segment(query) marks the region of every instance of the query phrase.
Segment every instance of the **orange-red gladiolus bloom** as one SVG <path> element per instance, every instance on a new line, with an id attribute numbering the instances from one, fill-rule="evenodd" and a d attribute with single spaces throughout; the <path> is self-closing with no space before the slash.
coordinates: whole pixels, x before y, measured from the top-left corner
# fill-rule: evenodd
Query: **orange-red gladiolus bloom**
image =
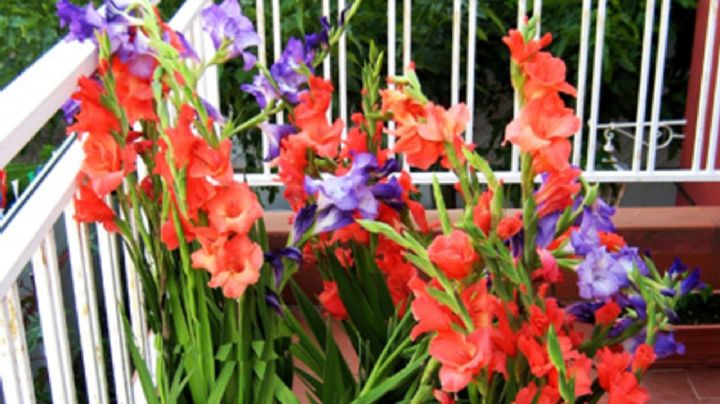
<path id="1" fill-rule="evenodd" d="M 451 278 L 460 280 L 466 277 L 470 272 L 477 255 L 472 246 L 469 237 L 462 231 L 455 229 L 448 236 L 443 235 L 437 236 L 433 241 L 428 248 L 428 253 L 431 261 L 446 275 Z"/>
<path id="2" fill-rule="evenodd" d="M 238 183 L 236 182 L 226 187 L 219 188 L 216 195 L 207 203 L 206 209 L 208 213 L 210 224 L 220 232 L 227 232 L 232 231 L 241 234 L 246 234 L 252 227 L 254 222 L 262 216 L 263 212 L 255 194 L 246 183 Z"/>
<path id="3" fill-rule="evenodd" d="M 83 148 L 85 156 L 81 169 L 89 178 L 95 192 L 100 198 L 115 190 L 120 185 L 127 174 L 135 170 L 136 156 L 135 149 L 131 146 L 121 147 L 109 133 L 100 132 L 89 135 L 83 144 Z"/>
<path id="4" fill-rule="evenodd" d="M 337 320 L 342 320 L 346 319 L 348 315 L 345 307 L 340 297 L 337 283 L 333 281 L 323 281 L 323 291 L 318 295 L 318 299 L 325 309 L 326 312 Z"/>
<path id="5" fill-rule="evenodd" d="M 338 118 L 331 126 L 328 122 L 326 112 L 331 102 L 333 89 L 332 83 L 319 77 L 311 77 L 309 83 L 310 91 L 300 94 L 300 102 L 294 110 L 294 123 L 300 130 L 298 134 L 292 136 L 302 141 L 304 146 L 312 149 L 321 157 L 333 158 L 337 155 L 344 123 Z"/>
<path id="6" fill-rule="evenodd" d="M 227 298 L 239 298 L 248 286 L 256 283 L 260 276 L 259 271 L 263 261 L 263 252 L 259 245 L 251 241 L 247 235 L 243 234 L 237 234 L 224 244 L 222 262 L 222 267 L 212 274 L 211 279 L 208 284 L 211 287 L 222 287 L 223 293 Z"/>
<path id="7" fill-rule="evenodd" d="M 430 341 L 429 350 L 430 355 L 441 363 L 439 377 L 443 390 L 450 392 L 457 392 L 465 388 L 470 382 L 473 376 L 478 373 L 481 368 L 488 365 L 492 356 L 492 347 L 489 328 L 480 328 L 467 335 L 451 330 L 441 332 Z"/>

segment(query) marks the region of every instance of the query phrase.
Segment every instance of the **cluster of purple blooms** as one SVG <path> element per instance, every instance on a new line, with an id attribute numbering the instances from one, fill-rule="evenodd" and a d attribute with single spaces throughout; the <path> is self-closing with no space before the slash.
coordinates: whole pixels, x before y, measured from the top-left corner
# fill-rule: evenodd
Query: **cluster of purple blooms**
<path id="1" fill-rule="evenodd" d="M 254 77 L 252 83 L 242 85 L 242 90 L 252 94 L 261 109 L 279 99 L 283 99 L 293 105 L 298 104 L 300 95 L 304 90 L 303 85 L 307 83 L 308 78 L 304 70 L 313 73 L 313 61 L 318 50 L 328 46 L 330 25 L 327 18 L 321 18 L 321 28 L 319 32 L 306 35 L 304 42 L 294 37 L 290 37 L 280 58 L 272 64 L 269 70 L 273 82 L 260 72 Z"/>
<path id="2" fill-rule="evenodd" d="M 585 208 L 579 221 L 579 226 L 571 235 L 571 243 L 576 255 L 584 258 L 577 269 L 579 291 L 581 297 L 588 300 L 570 305 L 567 310 L 580 321 L 594 324 L 594 314 L 608 299 L 612 299 L 627 313 L 631 314 L 620 317 L 608 333 L 608 337 L 614 338 L 619 336 L 638 319 L 643 320 L 647 318 L 647 304 L 640 292 L 640 288 L 631 281 L 630 275 L 636 267 L 640 275 L 649 276 L 649 269 L 638 253 L 637 248 L 624 247 L 617 252 L 610 252 L 601 244 L 598 232 L 616 232 L 612 220 L 615 209 L 605 204 L 601 199 L 597 199 L 591 206 Z M 668 286 L 659 291 L 663 296 L 672 297 L 684 295 L 704 286 L 700 280 L 700 272 L 697 268 L 691 272 L 677 258 L 667 273 L 667 283 L 676 287 Z M 656 335 L 655 351 L 659 358 L 684 353 L 684 346 L 676 342 L 672 333 L 660 333 Z M 632 351 L 645 340 L 645 332 L 641 333 L 628 342 L 628 350 Z M 677 316 L 669 309 L 664 310 L 671 320 Z"/>
<path id="3" fill-rule="evenodd" d="M 369 153 L 358 153 L 353 156 L 353 164 L 350 170 L 344 175 L 340 176 L 328 175 L 323 179 L 305 178 L 305 190 L 308 195 L 317 195 L 317 205 L 311 204 L 299 211 L 295 221 L 294 230 L 296 238 L 302 235 L 315 223 L 314 234 L 337 230 L 353 223 L 356 213 L 365 219 L 374 219 L 378 217 L 379 203 L 383 202 L 396 209 L 401 209 L 403 205 L 402 198 L 402 188 L 396 178 L 392 177 L 387 182 L 378 182 L 400 169 L 396 160 L 390 159 L 383 165 L 379 166 L 376 157 Z M 315 222 L 315 214 L 317 210 L 317 221 Z"/>

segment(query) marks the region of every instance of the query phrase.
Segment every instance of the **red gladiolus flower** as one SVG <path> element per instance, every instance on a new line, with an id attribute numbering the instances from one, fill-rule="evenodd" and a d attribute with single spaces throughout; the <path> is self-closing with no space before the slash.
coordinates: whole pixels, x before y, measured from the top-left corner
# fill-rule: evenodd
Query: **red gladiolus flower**
<path id="1" fill-rule="evenodd" d="M 120 104 L 125 111 L 128 122 L 131 124 L 140 120 L 158 121 L 154 108 L 154 98 L 152 88 L 152 75 L 146 78 L 139 77 L 131 73 L 129 69 L 129 64 L 123 63 L 117 55 L 112 62 L 112 72 L 115 78 L 115 90 Z M 150 63 L 155 63 L 153 58 Z"/>
<path id="2" fill-rule="evenodd" d="M 294 118 L 293 122 L 301 131 L 297 134 L 290 137 L 296 137 L 304 146 L 313 149 L 320 157 L 334 158 L 337 154 L 341 139 L 343 124 L 342 120 L 338 119 L 331 125 L 328 123 L 326 113 L 332 98 L 333 86 L 330 82 L 318 77 L 311 77 L 309 83 L 310 91 L 302 93 L 300 97 L 300 102 L 294 111 Z"/>
<path id="3" fill-rule="evenodd" d="M 219 188 L 216 195 L 207 203 L 206 209 L 208 213 L 210 224 L 220 232 L 224 232 L 233 231 L 240 234 L 246 234 L 252 227 L 256 220 L 262 217 L 263 211 L 254 192 L 250 189 L 246 183 L 240 183 L 234 182 L 230 186 Z"/>
<path id="4" fill-rule="evenodd" d="M 237 234 L 224 244 L 223 254 L 222 268 L 213 273 L 208 285 L 211 287 L 222 287 L 223 293 L 227 298 L 235 299 L 240 297 L 248 286 L 256 283 L 260 276 L 259 271 L 263 261 L 263 254 L 262 250 L 258 244 L 254 243 L 244 234 Z"/>
<path id="5" fill-rule="evenodd" d="M 576 181 L 582 172 L 579 169 L 571 167 L 560 171 L 551 171 L 548 176 L 540 188 L 535 195 L 535 199 L 538 206 L 538 216 L 543 217 L 551 213 L 563 210 L 572 205 L 574 200 L 574 196 L 580 191 L 581 185 Z"/>
<path id="6" fill-rule="evenodd" d="M 450 278 L 459 280 L 465 278 L 470 272 L 477 256 L 471 244 L 468 235 L 459 230 L 453 230 L 448 236 L 440 235 L 435 238 L 428 248 L 428 253 L 431 261 Z"/>
<path id="7" fill-rule="evenodd" d="M 169 128 L 165 131 L 169 139 L 175 166 L 177 168 L 185 167 L 191 161 L 191 154 L 196 144 L 202 139 L 194 135 L 191 126 L 195 117 L 195 112 L 190 105 L 185 104 L 181 108 L 177 123 L 175 128 Z M 164 155 L 162 159 L 164 160 Z"/>
<path id="8" fill-rule="evenodd" d="M 485 235 L 488 235 L 490 230 L 491 224 L 491 215 L 490 206 L 492 199 L 492 191 L 488 190 L 483 193 L 480 197 L 477 204 L 473 209 L 473 222 L 476 226 L 482 230 Z"/>
<path id="9" fill-rule="evenodd" d="M 601 245 L 605 246 L 606 250 L 609 252 L 618 252 L 622 247 L 626 246 L 625 240 L 619 235 L 615 233 L 600 231 L 597 232 Z"/>
<path id="10" fill-rule="evenodd" d="M 78 89 L 71 97 L 80 103 L 80 110 L 76 117 L 76 123 L 67 128 L 68 133 L 76 132 L 82 135 L 84 133 L 105 133 L 109 134 L 112 131 L 119 131 L 120 127 L 119 122 L 112 112 L 106 109 L 101 100 L 101 96 L 105 91 L 101 83 L 93 79 L 82 77 L 78 80 Z"/>
<path id="11" fill-rule="evenodd" d="M 547 94 L 560 92 L 568 94 L 572 96 L 576 96 L 576 91 L 571 85 L 566 82 L 566 65 L 562 59 L 554 57 L 550 54 L 546 52 L 539 52 L 525 65 L 523 70 L 527 75 L 527 80 L 524 87 L 524 94 L 527 101 L 541 97 Z"/>
<path id="12" fill-rule="evenodd" d="M 511 29 L 507 36 L 503 37 L 502 40 L 508 47 L 511 53 L 512 60 L 519 65 L 522 66 L 539 52 L 543 48 L 549 45 L 552 41 L 552 36 L 550 33 L 546 33 L 543 37 L 537 40 L 531 40 L 526 43 L 524 38 L 518 30 Z"/>
<path id="13" fill-rule="evenodd" d="M 636 376 L 630 372 L 626 372 L 621 374 L 611 382 L 609 393 L 609 404 L 640 404 L 648 402 L 650 400 L 650 396 L 644 388 L 639 385 Z"/>
<path id="14" fill-rule="evenodd" d="M 323 281 L 323 292 L 318 295 L 318 299 L 323 306 L 326 312 L 337 320 L 346 320 L 348 315 L 345 307 L 340 297 L 337 284 L 333 281 Z"/>
<path id="15" fill-rule="evenodd" d="M 88 177 L 96 194 L 100 197 L 103 197 L 116 189 L 122 182 L 127 174 L 135 170 L 137 156 L 135 150 L 132 146 L 121 147 L 109 133 L 104 133 L 100 132 L 89 135 L 83 144 L 83 148 L 85 156 L 81 169 Z"/>
<path id="16" fill-rule="evenodd" d="M 76 221 L 87 223 L 101 222 L 106 230 L 110 232 L 118 232 L 119 230 L 115 222 L 116 214 L 94 191 L 89 184 L 84 182 L 82 176 L 77 179 L 78 186 L 77 193 L 74 199 L 75 214 L 73 216 Z"/>
<path id="17" fill-rule="evenodd" d="M 448 307 L 440 304 L 426 292 L 427 285 L 418 277 L 413 277 L 408 284 L 415 297 L 411 305 L 413 316 L 417 322 L 411 331 L 410 337 L 413 341 L 420 335 L 427 332 L 436 332 L 450 330 L 452 324 L 457 318 Z"/>
<path id="18" fill-rule="evenodd" d="M 543 377 L 554 368 L 552 363 L 550 362 L 545 348 L 533 338 L 525 335 L 520 335 L 518 339 L 518 348 L 526 358 L 532 374 L 538 377 Z"/>
<path id="19" fill-rule="evenodd" d="M 196 236 L 202 247 L 191 254 L 192 267 L 198 269 L 203 268 L 212 274 L 217 272 L 224 268 L 224 248 L 228 238 L 228 233 L 220 233 L 215 229 L 211 227 L 195 228 Z"/>
<path id="20" fill-rule="evenodd" d="M 538 388 L 534 381 L 529 384 L 518 392 L 513 403 L 516 404 L 556 404 L 560 399 L 560 395 L 557 389 L 547 385 L 543 386 L 538 396 Z"/>
<path id="21" fill-rule="evenodd" d="M 573 135 L 580 127 L 580 121 L 574 114 L 573 110 L 565 107 L 563 102 L 555 92 L 542 97 L 533 99 L 524 107 L 519 116 L 506 127 L 505 140 L 516 145 L 524 152 L 534 154 L 541 153 L 540 161 L 547 165 L 555 167 L 557 171 L 567 166 L 569 154 L 565 155 L 565 146 L 552 146 L 558 142 L 567 142 L 566 138 Z"/>
<path id="22" fill-rule="evenodd" d="M 436 388 L 433 392 L 433 397 L 441 404 L 454 404 L 455 402 L 453 398 L 447 393 L 441 390 L 437 389 Z"/>
<path id="23" fill-rule="evenodd" d="M 233 180 L 233 170 L 231 160 L 231 152 L 232 144 L 229 138 L 221 141 L 219 147 L 216 149 L 207 144 L 204 140 L 200 139 L 195 145 L 188 169 L 188 176 L 198 178 L 211 177 L 222 185 L 229 185 Z"/>
<path id="24" fill-rule="evenodd" d="M 467 335 L 451 330 L 441 332 L 431 340 L 429 348 L 430 355 L 441 363 L 439 377 L 443 390 L 449 392 L 457 392 L 465 388 L 480 369 L 488 365 L 492 356 L 492 349 L 490 337 L 490 330 L 486 328 L 481 328 Z"/>
<path id="25" fill-rule="evenodd" d="M 545 249 L 538 249 L 537 253 L 540 259 L 542 266 L 534 271 L 532 275 L 532 279 L 535 280 L 541 279 L 545 282 L 552 283 L 557 283 L 563 281 L 563 276 L 555 258 L 549 250 Z"/>
<path id="26" fill-rule="evenodd" d="M 173 250 L 177 249 L 179 245 L 179 241 L 174 222 L 172 218 L 168 218 L 165 223 L 161 227 L 161 239 L 169 250 Z M 185 240 L 185 243 L 191 243 L 195 238 L 194 228 L 191 223 L 180 215 L 180 221 Z"/>
<path id="27" fill-rule="evenodd" d="M 632 366 L 632 371 L 635 372 L 639 371 L 643 372 L 647 370 L 649 366 L 653 364 L 656 359 L 656 355 L 654 351 L 653 347 L 645 343 L 643 343 L 637 347 L 633 357 Z"/>
<path id="28" fill-rule="evenodd" d="M 211 184 L 204 178 L 196 178 L 188 177 L 186 180 L 186 200 L 189 217 L 193 220 L 198 220 L 198 210 L 205 208 L 206 204 L 216 195 L 217 188 Z"/>
<path id="29" fill-rule="evenodd" d="M 628 369 L 631 360 L 630 355 L 626 352 L 614 353 L 609 348 L 605 347 L 599 350 L 596 356 L 596 368 L 598 375 L 598 379 L 600 386 L 606 390 L 609 390 L 612 382 Z"/>
<path id="30" fill-rule="evenodd" d="M 613 325 L 618 316 L 621 312 L 621 308 L 618 304 L 611 300 L 606 303 L 601 307 L 595 311 L 595 323 L 599 325 L 608 326 Z"/>
<path id="31" fill-rule="evenodd" d="M 497 230 L 498 237 L 503 240 L 506 240 L 518 233 L 522 229 L 523 225 L 520 212 L 514 216 L 503 218 L 498 225 Z"/>
<path id="32" fill-rule="evenodd" d="M 495 300 L 494 296 L 488 293 L 487 284 L 487 279 L 483 278 L 462 291 L 461 295 L 461 299 L 469 314 L 476 328 L 490 328 L 493 323 L 493 305 Z"/>
<path id="33" fill-rule="evenodd" d="M 305 169 L 308 163 L 307 156 L 307 149 L 296 136 L 290 136 L 282 140 L 282 145 L 280 157 L 277 160 L 279 171 L 279 179 L 285 186 L 284 196 L 290 205 L 294 212 L 304 207 L 307 201 L 307 197 L 304 188 Z"/>
<path id="34" fill-rule="evenodd" d="M 410 198 L 411 193 L 415 194 L 419 192 L 416 186 L 412 182 L 411 176 L 407 171 L 403 171 L 399 177 L 399 182 L 403 190 L 403 201 L 408 208 L 415 222 L 423 233 L 429 232 L 430 227 L 427 221 L 425 209 L 421 203 Z"/>
<path id="35" fill-rule="evenodd" d="M 515 356 L 517 350 L 516 345 L 518 335 L 513 331 L 509 321 L 508 315 L 511 314 L 515 316 L 517 315 L 517 306 L 512 302 L 503 302 L 499 300 L 495 300 L 493 310 L 497 321 L 496 325 L 492 328 L 492 333 L 491 335 L 494 346 L 499 349 L 508 356 Z"/>

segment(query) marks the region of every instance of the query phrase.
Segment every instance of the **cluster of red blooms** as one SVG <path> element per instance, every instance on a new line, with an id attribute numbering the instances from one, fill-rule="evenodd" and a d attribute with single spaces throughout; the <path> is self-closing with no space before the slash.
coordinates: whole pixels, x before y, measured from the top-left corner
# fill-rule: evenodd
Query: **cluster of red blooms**
<path id="1" fill-rule="evenodd" d="M 560 93 L 575 96 L 577 91 L 566 81 L 566 67 L 563 60 L 541 50 L 552 42 L 552 37 L 549 33 L 537 40 L 526 41 L 522 33 L 516 30 L 510 30 L 509 35 L 503 38 L 504 43 L 509 47 L 513 63 L 517 66 L 524 91 L 521 96 L 524 105 L 518 117 L 506 127 L 505 140 L 518 146 L 520 150 L 531 155 L 533 159 L 533 173 L 538 174 L 547 174 L 543 186 L 536 195 L 536 201 L 539 208 L 538 215 L 542 217 L 552 212 L 563 209 L 572 204 L 573 196 L 580 190 L 580 186 L 576 181 L 580 174 L 580 170 L 569 165 L 569 158 L 572 148 L 568 138 L 580 129 L 580 121 L 571 108 L 566 107 Z"/>
<path id="2" fill-rule="evenodd" d="M 280 142 L 279 156 L 275 161 L 279 169 L 279 178 L 285 186 L 284 196 L 295 212 L 307 204 L 307 196 L 304 185 L 305 177 L 310 172 L 310 159 L 317 159 L 324 172 L 338 176 L 346 174 L 352 168 L 353 156 L 359 153 L 373 152 L 380 166 L 385 164 L 391 151 L 385 149 L 369 150 L 369 144 L 380 145 L 383 127 L 382 122 L 378 122 L 371 140 L 361 126 L 366 124 L 365 116 L 356 112 L 351 118 L 353 125 L 348 131 L 344 141 L 341 136 L 343 122 L 338 119 L 332 123 L 328 122 L 327 113 L 334 89 L 329 81 L 314 76 L 309 79 L 309 90 L 300 94 L 300 103 L 295 107 L 291 116 L 291 124 L 297 128 L 297 132 L 284 137 Z M 382 240 L 376 252 L 376 263 L 386 276 L 386 282 L 394 303 L 403 310 L 410 294 L 407 283 L 416 273 L 416 269 L 403 258 L 402 248 L 388 240 Z M 315 262 L 315 253 L 333 249 L 336 258 L 345 268 L 354 265 L 349 242 L 362 246 L 369 246 L 369 234 L 357 224 L 351 224 L 333 232 L 318 235 L 317 241 L 305 244 L 303 261 L 308 264 Z M 412 183 L 408 172 L 404 171 L 397 178 L 402 190 L 402 201 L 415 221 L 420 231 L 428 233 L 429 227 L 422 204 L 410 198 L 419 191 Z M 337 286 L 334 281 L 324 281 L 324 291 L 318 296 L 327 313 L 338 319 L 347 319 L 347 313 L 339 295 Z M 387 223 L 398 229 L 402 226 L 400 213 L 384 203 L 379 203 L 377 220 Z"/>
<path id="3" fill-rule="evenodd" d="M 193 125 L 200 122 L 196 112 L 189 104 L 181 105 L 175 126 L 164 130 L 162 135 L 154 137 L 128 129 L 139 122 L 146 127 L 153 126 L 161 130 L 153 99 L 152 76 L 145 78 L 133 74 L 117 55 L 108 64 L 101 64 L 98 75 L 112 74 L 115 87 L 107 90 L 97 79 L 84 77 L 79 80 L 79 88 L 72 96 L 81 106 L 75 122 L 67 132 L 79 133 L 85 156 L 77 181 L 78 189 L 75 199 L 75 219 L 81 222 L 101 222 L 108 231 L 118 231 L 120 221 L 107 197 L 115 191 L 129 195 L 133 194 L 153 205 L 161 206 L 164 198 L 169 198 L 171 207 L 160 229 L 161 239 L 169 250 L 177 249 L 180 242 L 189 244 L 197 239 L 201 247 L 192 254 L 192 267 L 206 269 L 211 275 L 210 287 L 221 287 L 226 297 L 235 298 L 241 296 L 247 286 L 257 281 L 263 260 L 262 249 L 247 236 L 254 222 L 262 216 L 262 209 L 255 195 L 246 184 L 234 180 L 230 157 L 231 141 L 223 140 L 213 145 L 195 132 Z M 127 183 L 138 188 L 125 193 L 120 184 L 134 171 L 139 156 L 152 171 L 140 181 Z M 122 110 L 127 127 L 123 128 L 120 118 L 105 103 L 114 97 Z M 213 137 L 213 119 L 209 118 L 205 124 Z M 179 240 L 176 228 L 181 228 L 185 239 Z M 182 50 L 182 44 L 175 40 L 174 45 Z"/>

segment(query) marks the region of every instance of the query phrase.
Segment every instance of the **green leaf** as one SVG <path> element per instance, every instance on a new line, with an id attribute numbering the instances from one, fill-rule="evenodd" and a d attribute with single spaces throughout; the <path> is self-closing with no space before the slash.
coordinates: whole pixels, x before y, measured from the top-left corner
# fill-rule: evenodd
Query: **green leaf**
<path id="1" fill-rule="evenodd" d="M 135 344 L 135 340 L 129 323 L 127 317 L 123 315 L 123 321 L 125 336 L 132 360 L 142 387 L 145 398 L 149 404 L 160 404 L 154 386 L 153 381 L 146 363 Z"/>
<path id="2" fill-rule="evenodd" d="M 547 348 L 550 359 L 553 364 L 557 370 L 563 374 L 566 372 L 566 368 L 558 338 L 554 326 L 550 325 L 547 336 Z"/>
<path id="3" fill-rule="evenodd" d="M 444 199 L 437 177 L 433 174 L 433 190 L 435 202 L 438 214 L 441 224 L 443 233 L 447 235 L 451 232 L 452 228 L 451 226 L 449 217 L 445 206 Z"/>
<path id="4" fill-rule="evenodd" d="M 325 336 L 326 337 L 325 323 L 304 291 L 302 291 L 294 280 L 291 280 L 290 284 L 292 289 L 293 296 L 294 296 L 302 314 L 305 319 L 307 324 L 314 336 L 321 346 L 326 346 Z"/>
<path id="5" fill-rule="evenodd" d="M 362 396 L 353 401 L 353 403 L 361 404 L 367 404 L 375 402 L 382 398 L 387 393 L 400 387 L 404 381 L 419 370 L 425 362 L 424 360 L 417 360 L 405 366 L 401 371 L 396 373 L 392 376 L 386 379 L 376 387 L 372 389 Z"/>
<path id="6" fill-rule="evenodd" d="M 226 388 L 232 376 L 236 366 L 236 362 L 230 361 L 224 364 L 221 371 L 219 376 L 215 383 L 210 395 L 207 400 L 207 404 L 219 404 L 221 401 L 224 394 Z"/>
<path id="7" fill-rule="evenodd" d="M 378 233 L 383 235 L 390 239 L 402 247 L 407 249 L 411 247 L 411 244 L 406 240 L 392 227 L 385 223 L 368 220 L 356 220 L 360 225 L 368 231 L 372 233 Z"/>

